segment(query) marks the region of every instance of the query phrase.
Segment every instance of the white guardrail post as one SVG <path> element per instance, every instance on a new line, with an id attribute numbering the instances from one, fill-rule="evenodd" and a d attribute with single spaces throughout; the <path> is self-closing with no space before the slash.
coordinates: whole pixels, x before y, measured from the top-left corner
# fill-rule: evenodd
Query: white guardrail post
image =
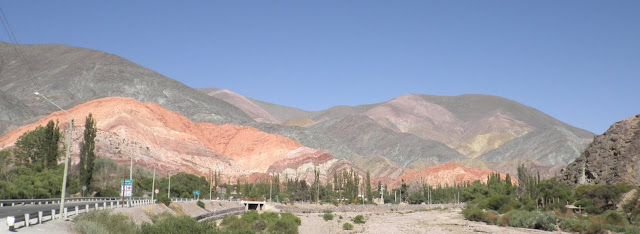
<path id="1" fill-rule="evenodd" d="M 42 223 L 42 219 L 43 213 L 42 211 L 38 211 L 38 224 L 41 224 Z"/>
<path id="2" fill-rule="evenodd" d="M 15 217 L 13 216 L 8 216 L 6 219 L 7 224 L 9 227 L 9 231 L 15 231 Z"/>

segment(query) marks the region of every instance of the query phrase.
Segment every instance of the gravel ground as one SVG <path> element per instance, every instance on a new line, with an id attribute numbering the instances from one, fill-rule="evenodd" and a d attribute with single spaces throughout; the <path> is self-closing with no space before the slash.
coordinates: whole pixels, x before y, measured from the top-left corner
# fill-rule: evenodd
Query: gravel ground
<path id="1" fill-rule="evenodd" d="M 490 225 L 480 222 L 465 221 L 460 213 L 461 209 L 458 207 L 451 208 L 426 210 L 420 208 L 413 211 L 406 209 L 399 211 L 374 211 L 352 212 L 334 212 L 334 219 L 329 221 L 324 221 L 321 213 L 295 213 L 302 221 L 299 231 L 306 234 L 343 233 L 437 233 L 491 233 L 512 234 L 535 233 L 564 233 L 562 232 L 549 232 L 537 230 Z M 350 220 L 358 214 L 365 216 L 366 224 L 355 224 Z M 354 229 L 350 231 L 342 230 L 342 225 L 346 222 L 354 224 Z M 342 219 L 338 218 L 342 215 Z"/>

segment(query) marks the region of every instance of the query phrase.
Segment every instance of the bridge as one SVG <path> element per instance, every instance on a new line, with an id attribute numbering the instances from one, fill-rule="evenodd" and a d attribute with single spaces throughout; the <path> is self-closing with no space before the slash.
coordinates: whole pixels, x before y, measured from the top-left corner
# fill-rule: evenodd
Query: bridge
<path id="1" fill-rule="evenodd" d="M 261 210 L 265 207 L 263 206 L 267 203 L 264 201 L 257 201 L 245 200 L 241 200 L 240 202 L 245 208 L 245 210 Z"/>

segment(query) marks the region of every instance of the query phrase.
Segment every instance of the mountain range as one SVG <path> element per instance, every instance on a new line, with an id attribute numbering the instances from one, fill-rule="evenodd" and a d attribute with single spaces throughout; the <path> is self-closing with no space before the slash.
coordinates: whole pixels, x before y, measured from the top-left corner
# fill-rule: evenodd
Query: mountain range
<path id="1" fill-rule="evenodd" d="M 320 111 L 308 111 L 259 101 L 222 89 L 212 88 L 196 90 L 115 55 L 93 50 L 60 45 L 13 45 L 0 42 L 0 121 L 0 135 L 4 135 L 3 146 L 12 144 L 15 134 L 38 122 L 56 110 L 55 106 L 32 94 L 38 91 L 65 109 L 79 108 L 84 112 L 108 113 L 100 116 L 101 141 L 111 140 L 110 144 L 103 143 L 103 156 L 126 160 L 129 151 L 149 152 L 149 165 L 164 158 L 166 166 L 181 165 L 170 160 L 186 160 L 192 155 L 190 171 L 203 173 L 214 164 L 223 164 L 240 174 L 308 171 L 310 165 L 324 168 L 328 174 L 337 168 L 353 168 L 361 172 L 370 171 L 373 177 L 400 178 L 408 173 L 452 162 L 465 166 L 498 171 L 504 173 L 514 173 L 516 165 L 523 164 L 553 173 L 577 158 L 593 138 L 592 133 L 569 125 L 537 110 L 508 99 L 487 95 L 437 96 L 413 94 L 401 96 L 382 103 L 353 106 L 338 106 Z M 133 105 L 132 113 L 145 108 L 140 106 L 158 105 L 151 109 L 165 108 L 169 113 L 182 116 L 179 122 L 200 130 L 176 128 L 164 118 L 170 114 L 135 116 L 124 110 L 112 113 L 100 110 L 96 103 L 112 102 L 111 107 Z M 216 148 L 216 142 L 225 142 L 224 133 L 217 138 L 209 138 L 213 133 L 204 130 L 237 134 L 251 131 L 255 138 L 247 138 L 247 142 L 238 145 L 237 153 Z M 150 141 L 163 129 L 173 129 L 164 138 L 185 137 L 190 144 L 185 145 Z M 261 150 L 252 148 L 262 144 L 279 146 Z M 17 46 L 24 55 L 24 60 L 14 52 Z M 264 161 L 264 165 L 251 165 L 252 160 Z M 112 115 L 120 116 L 122 123 L 111 119 Z M 114 142 L 122 142 L 115 150 Z M 64 119 L 61 113 L 55 118 Z M 119 127 L 108 127 L 109 123 Z"/>

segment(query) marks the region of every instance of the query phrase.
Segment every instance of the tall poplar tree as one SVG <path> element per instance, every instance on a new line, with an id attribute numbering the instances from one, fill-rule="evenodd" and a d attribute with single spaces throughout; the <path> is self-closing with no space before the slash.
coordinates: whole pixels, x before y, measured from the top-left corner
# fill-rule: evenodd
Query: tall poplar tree
<path id="1" fill-rule="evenodd" d="M 91 113 L 86 117 L 84 135 L 84 139 L 81 146 L 80 153 L 80 161 L 78 165 L 80 173 L 80 183 L 88 188 L 91 188 L 91 182 L 93 174 L 95 155 L 95 139 L 97 131 L 96 122 Z"/>

